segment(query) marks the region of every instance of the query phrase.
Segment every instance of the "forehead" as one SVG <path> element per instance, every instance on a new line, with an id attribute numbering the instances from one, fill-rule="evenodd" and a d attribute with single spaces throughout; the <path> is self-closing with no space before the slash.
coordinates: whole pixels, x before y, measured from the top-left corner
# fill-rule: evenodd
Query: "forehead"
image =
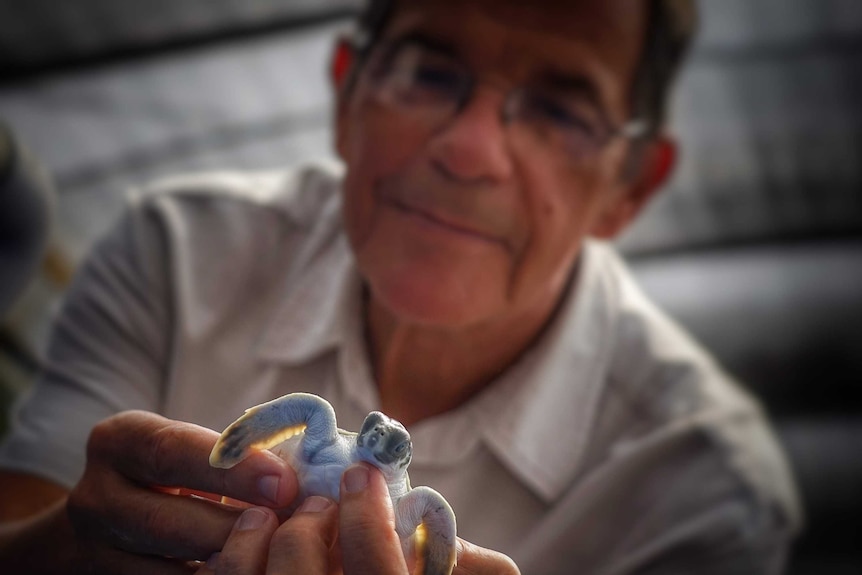
<path id="1" fill-rule="evenodd" d="M 626 99 L 640 58 L 646 29 L 647 3 L 642 0 L 543 0 L 527 2 L 520 0 L 399 0 L 385 36 L 395 37 L 414 32 L 430 35 L 451 45 L 464 59 L 484 72 L 498 75 L 512 81 L 522 81 L 542 72 L 585 76 L 610 100 Z"/>

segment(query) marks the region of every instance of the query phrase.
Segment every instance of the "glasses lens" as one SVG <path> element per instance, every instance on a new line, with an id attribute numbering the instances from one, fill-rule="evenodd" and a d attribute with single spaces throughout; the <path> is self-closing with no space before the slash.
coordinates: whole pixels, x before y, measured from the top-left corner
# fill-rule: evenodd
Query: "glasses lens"
<path id="1" fill-rule="evenodd" d="M 581 158 L 598 153 L 606 140 L 608 135 L 599 116 L 590 104 L 584 102 L 580 99 L 559 95 L 549 91 L 526 89 L 519 94 L 510 111 L 510 119 L 524 124 L 535 137 L 539 144 L 555 153 L 577 158 Z"/>
<path id="2" fill-rule="evenodd" d="M 438 124 L 454 117 L 471 94 L 474 78 L 464 64 L 448 55 L 414 42 L 406 42 L 382 53 L 381 60 L 372 70 L 375 96 L 384 104 L 411 114 L 413 118 L 425 122 Z M 556 90 L 550 87 L 540 85 L 523 88 L 509 93 L 502 114 L 505 123 L 509 124 L 514 137 L 527 136 L 525 149 L 557 155 L 562 159 L 579 160 L 595 156 L 614 135 L 605 117 L 592 100 L 571 90 Z"/>
<path id="3" fill-rule="evenodd" d="M 397 49 L 383 65 L 377 77 L 380 96 L 388 102 L 405 107 L 434 109 L 450 112 L 455 110 L 468 87 L 469 75 L 459 63 L 448 57 L 412 44 L 406 44 Z"/>

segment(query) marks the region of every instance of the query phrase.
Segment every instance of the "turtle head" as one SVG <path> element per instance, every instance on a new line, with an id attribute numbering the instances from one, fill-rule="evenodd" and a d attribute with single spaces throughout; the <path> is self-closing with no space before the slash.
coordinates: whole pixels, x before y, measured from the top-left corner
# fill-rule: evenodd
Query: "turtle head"
<path id="1" fill-rule="evenodd" d="M 357 436 L 357 449 L 361 459 L 378 467 L 387 475 L 392 475 L 404 472 L 412 459 L 412 445 L 409 434 L 404 426 L 399 422 L 375 410 L 367 416 L 360 431 Z"/>

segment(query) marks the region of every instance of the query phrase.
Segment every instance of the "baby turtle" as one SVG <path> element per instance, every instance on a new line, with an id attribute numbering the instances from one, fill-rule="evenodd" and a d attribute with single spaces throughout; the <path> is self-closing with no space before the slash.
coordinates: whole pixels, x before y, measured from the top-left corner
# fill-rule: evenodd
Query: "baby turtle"
<path id="1" fill-rule="evenodd" d="M 231 468 L 255 451 L 269 449 L 287 461 L 295 471 L 299 480 L 300 492 L 294 506 L 310 495 L 319 495 L 338 501 L 341 476 L 349 465 L 362 461 L 368 462 L 381 470 L 386 479 L 395 514 L 396 528 L 406 558 L 413 552 L 417 559 L 416 573 L 427 575 L 450 575 L 455 565 L 456 553 L 456 525 L 454 512 L 440 493 L 426 486 L 411 488 L 407 471 L 412 455 L 410 435 L 401 423 L 375 411 L 368 414 L 358 434 L 337 428 L 334 409 L 327 401 L 315 394 L 293 393 L 249 409 L 223 431 L 210 456 L 210 465 L 220 468 Z"/>

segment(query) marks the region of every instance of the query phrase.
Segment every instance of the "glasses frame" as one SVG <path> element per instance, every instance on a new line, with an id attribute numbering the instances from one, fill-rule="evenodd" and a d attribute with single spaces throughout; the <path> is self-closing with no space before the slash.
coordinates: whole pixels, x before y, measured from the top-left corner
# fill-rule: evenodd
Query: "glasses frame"
<path id="1" fill-rule="evenodd" d="M 369 54 L 368 62 L 371 73 L 372 82 L 376 84 L 382 82 L 384 77 L 391 69 L 391 64 L 405 49 L 413 47 L 433 54 L 437 57 L 449 59 L 455 68 L 460 70 L 467 81 L 462 86 L 447 121 L 453 120 L 464 110 L 474 96 L 478 85 L 495 83 L 481 80 L 469 66 L 451 54 L 430 49 L 420 42 L 410 39 L 399 39 L 383 43 Z M 621 126 L 616 126 L 607 117 L 603 110 L 599 110 L 605 128 L 600 140 L 596 142 L 596 152 L 600 152 L 617 139 L 633 140 L 650 136 L 652 123 L 647 118 L 633 118 Z M 500 116 L 504 126 L 518 119 L 517 108 L 519 100 L 531 86 L 522 85 L 504 90 L 504 98 Z"/>

